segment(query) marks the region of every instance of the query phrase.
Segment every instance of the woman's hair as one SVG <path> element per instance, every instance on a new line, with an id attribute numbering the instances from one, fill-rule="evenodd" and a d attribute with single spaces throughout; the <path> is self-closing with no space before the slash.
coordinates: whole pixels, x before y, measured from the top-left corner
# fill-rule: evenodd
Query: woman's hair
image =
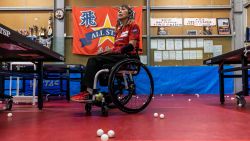
<path id="1" fill-rule="evenodd" d="M 122 8 L 126 8 L 128 11 L 128 19 L 127 24 L 132 23 L 130 22 L 134 21 L 134 18 L 135 14 L 132 8 L 128 5 L 122 4 L 124 5 L 119 6 Z M 117 20 L 116 29 L 121 25 L 121 23 L 119 19 Z"/>
<path id="2" fill-rule="evenodd" d="M 126 4 L 122 5 L 119 7 L 126 8 L 128 11 L 128 18 L 130 19 L 134 19 L 134 12 L 130 6 L 128 5 L 124 5 Z"/>

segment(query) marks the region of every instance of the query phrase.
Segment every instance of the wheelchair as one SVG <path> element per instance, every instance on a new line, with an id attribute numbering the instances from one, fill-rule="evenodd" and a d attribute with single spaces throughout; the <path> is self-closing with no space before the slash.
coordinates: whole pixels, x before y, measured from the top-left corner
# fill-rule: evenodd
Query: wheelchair
<path id="1" fill-rule="evenodd" d="M 92 106 L 96 106 L 101 107 L 101 111 L 103 116 L 108 116 L 108 110 L 113 108 L 117 108 L 126 113 L 136 113 L 140 112 L 146 108 L 149 104 L 153 96 L 154 88 L 154 84 L 152 76 L 149 70 L 144 64 L 140 62 L 138 52 L 136 58 L 130 59 L 128 58 L 120 61 L 112 66 L 103 66 L 103 69 L 99 70 L 95 75 L 93 87 L 93 93 L 89 95 L 89 99 L 84 101 L 85 105 L 85 110 L 87 114 L 91 114 Z M 96 86 L 103 86 L 107 88 L 105 92 Z"/>
<path id="2" fill-rule="evenodd" d="M 10 96 L 2 95 L 4 96 L 0 96 L 0 101 L 6 105 L 3 107 L 4 110 L 9 111 L 12 109 L 13 102 L 13 98 L 14 97 Z"/>

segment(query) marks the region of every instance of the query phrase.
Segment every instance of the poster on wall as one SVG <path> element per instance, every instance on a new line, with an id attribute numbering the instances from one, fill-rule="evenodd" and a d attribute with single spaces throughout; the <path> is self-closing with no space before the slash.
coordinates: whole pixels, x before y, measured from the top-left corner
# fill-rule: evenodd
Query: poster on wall
<path id="1" fill-rule="evenodd" d="M 72 10 L 73 26 L 73 48 L 72 52 L 75 54 L 86 55 L 95 55 L 102 52 L 109 50 L 113 48 L 115 31 L 115 27 L 117 22 L 117 18 L 118 8 L 112 7 L 105 7 L 89 8 L 85 8 L 77 7 L 73 6 Z M 135 12 L 135 21 L 139 26 L 141 32 L 140 33 L 140 41 L 139 46 L 142 50 L 142 8 L 141 6 L 139 7 L 133 7 L 133 11 Z"/>
<path id="2" fill-rule="evenodd" d="M 231 34 L 230 26 L 230 22 L 229 18 L 218 18 L 217 21 L 217 26 L 218 34 L 221 35 L 227 35 Z"/>
<path id="3" fill-rule="evenodd" d="M 182 18 L 151 18 L 150 21 L 150 26 L 172 26 L 170 27 L 179 26 L 183 26 L 183 23 Z"/>
<path id="4" fill-rule="evenodd" d="M 184 18 L 184 25 L 187 26 L 215 26 L 216 24 L 216 18 Z"/>

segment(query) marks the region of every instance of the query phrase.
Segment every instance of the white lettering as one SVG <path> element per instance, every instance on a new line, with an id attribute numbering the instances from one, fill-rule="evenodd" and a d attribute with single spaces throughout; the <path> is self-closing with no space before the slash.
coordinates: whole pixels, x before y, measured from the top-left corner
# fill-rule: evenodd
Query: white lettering
<path id="1" fill-rule="evenodd" d="M 127 37 L 128 35 L 128 31 L 125 31 L 121 33 L 120 37 Z"/>
<path id="2" fill-rule="evenodd" d="M 0 28 L 0 34 L 1 34 L 5 36 L 10 37 L 10 31 L 7 30 L 1 27 Z"/>

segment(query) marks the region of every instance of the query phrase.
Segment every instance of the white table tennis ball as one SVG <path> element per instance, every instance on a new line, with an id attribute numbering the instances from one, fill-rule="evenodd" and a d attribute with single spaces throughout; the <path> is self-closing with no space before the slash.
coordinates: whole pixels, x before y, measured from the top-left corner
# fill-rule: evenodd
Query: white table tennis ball
<path id="1" fill-rule="evenodd" d="M 97 132 L 97 136 L 101 137 L 104 133 L 105 132 L 101 129 L 98 129 Z"/>
<path id="2" fill-rule="evenodd" d="M 158 117 L 158 113 L 154 113 L 154 116 L 155 118 Z"/>
<path id="3" fill-rule="evenodd" d="M 166 116 L 164 114 L 160 114 L 160 118 L 162 119 Z"/>
<path id="4" fill-rule="evenodd" d="M 14 115 L 12 113 L 8 113 L 7 115 L 8 117 L 12 117 Z"/>
<path id="5" fill-rule="evenodd" d="M 115 136 L 115 132 L 113 130 L 109 130 L 108 133 L 107 133 L 110 138 L 114 137 Z"/>
<path id="6" fill-rule="evenodd" d="M 107 134 L 103 134 L 102 136 L 101 134 L 101 141 L 108 141 L 109 137 Z"/>
<path id="7" fill-rule="evenodd" d="M 189 103 L 191 100 L 192 99 L 188 99 Z"/>

